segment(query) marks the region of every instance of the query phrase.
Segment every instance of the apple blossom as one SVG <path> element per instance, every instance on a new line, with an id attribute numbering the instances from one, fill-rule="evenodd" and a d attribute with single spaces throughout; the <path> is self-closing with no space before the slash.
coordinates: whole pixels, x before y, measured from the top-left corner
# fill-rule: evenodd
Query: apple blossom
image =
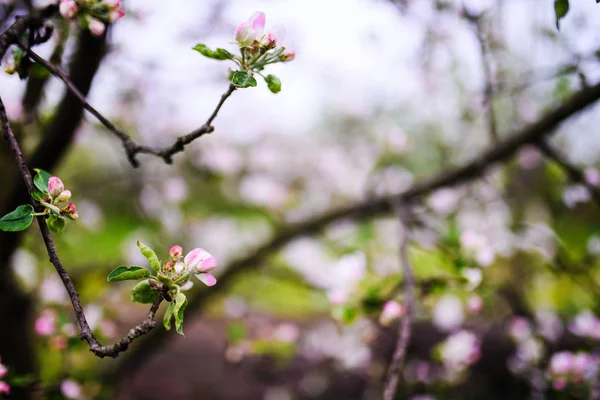
<path id="1" fill-rule="evenodd" d="M 48 336 L 52 335 L 55 331 L 57 319 L 56 314 L 52 309 L 45 309 L 42 313 L 36 320 L 34 324 L 34 328 L 37 334 L 41 336 Z"/>
<path id="2" fill-rule="evenodd" d="M 64 185 L 61 179 L 55 176 L 53 176 L 49 178 L 48 183 L 48 191 L 51 196 L 56 197 L 60 195 L 65 189 Z"/>
<path id="3" fill-rule="evenodd" d="M 285 50 L 281 55 L 280 57 L 281 61 L 285 62 L 289 62 L 294 60 L 296 55 L 295 51 L 291 50 Z"/>
<path id="4" fill-rule="evenodd" d="M 270 33 L 269 33 L 264 36 L 263 37 L 261 41 L 261 45 L 269 49 L 275 48 L 277 44 L 277 39 L 274 34 Z"/>
<path id="5" fill-rule="evenodd" d="M 183 253 L 183 250 L 181 246 L 177 245 L 173 246 L 172 246 L 169 253 L 172 260 L 177 260 L 182 257 Z"/>
<path id="6" fill-rule="evenodd" d="M 442 362 L 449 368 L 457 372 L 461 372 L 476 361 L 478 360 L 480 353 L 480 346 L 478 338 L 472 333 L 468 331 L 463 330 L 452 334 L 443 342 L 440 352 Z"/>
<path id="7" fill-rule="evenodd" d="M 75 1 L 71 0 L 61 0 L 59 7 L 59 11 L 61 15 L 62 16 L 66 19 L 71 19 L 76 15 L 78 8 L 78 7 Z"/>
<path id="8" fill-rule="evenodd" d="M 99 36 L 103 35 L 106 28 L 105 24 L 103 22 L 96 18 L 92 17 L 88 17 L 87 21 L 90 32 L 95 36 Z"/>
<path id="9" fill-rule="evenodd" d="M 202 248 L 196 248 L 188 253 L 184 258 L 184 262 L 190 273 L 195 274 L 199 280 L 208 286 L 214 286 L 217 281 L 215 277 L 208 272 L 212 270 L 218 265 L 216 258 Z"/>
<path id="10" fill-rule="evenodd" d="M 65 398 L 70 399 L 77 399 L 81 397 L 81 386 L 76 382 L 70 379 L 67 379 L 62 382 L 60 386 L 61 392 Z"/>
<path id="11" fill-rule="evenodd" d="M 57 196 L 56 200 L 59 202 L 66 202 L 70 199 L 72 194 L 71 193 L 69 190 L 64 190 Z"/>
<path id="12" fill-rule="evenodd" d="M 67 207 L 65 209 L 65 213 L 69 219 L 76 221 L 79 217 L 78 212 L 74 204 L 72 203 L 68 203 Z"/>
<path id="13" fill-rule="evenodd" d="M 241 47 L 246 47 L 253 43 L 255 40 L 259 39 L 263 36 L 265 23 L 266 19 L 265 14 L 261 12 L 255 12 L 248 20 L 247 22 L 244 22 L 239 25 L 235 32 L 235 39 Z"/>

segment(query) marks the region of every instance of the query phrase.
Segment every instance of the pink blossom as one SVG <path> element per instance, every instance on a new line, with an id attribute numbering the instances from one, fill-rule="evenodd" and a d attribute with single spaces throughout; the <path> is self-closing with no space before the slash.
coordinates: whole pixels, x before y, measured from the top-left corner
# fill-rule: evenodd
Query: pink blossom
<path id="1" fill-rule="evenodd" d="M 201 282 L 210 287 L 215 285 L 217 281 L 215 277 L 209 273 L 201 273 L 196 275 Z"/>
<path id="2" fill-rule="evenodd" d="M 478 360 L 480 353 L 480 346 L 478 338 L 471 332 L 463 330 L 452 334 L 446 339 L 442 346 L 440 353 L 444 364 L 451 369 L 458 371 L 462 371 Z"/>
<path id="3" fill-rule="evenodd" d="M 483 307 L 483 301 L 481 297 L 477 295 L 472 295 L 467 301 L 467 310 L 469 314 L 475 315 L 479 313 Z"/>
<path id="4" fill-rule="evenodd" d="M 65 398 L 70 399 L 76 399 L 80 398 L 82 393 L 80 385 L 76 382 L 70 379 L 65 379 L 61 384 L 61 392 Z"/>
<path id="5" fill-rule="evenodd" d="M 1 378 L 5 377 L 8 371 L 7 367 L 2 364 L 0 364 L 0 378 Z"/>
<path id="6" fill-rule="evenodd" d="M 280 57 L 281 61 L 286 62 L 292 61 L 294 60 L 296 55 L 295 51 L 291 50 L 285 50 L 281 55 Z"/>
<path id="7" fill-rule="evenodd" d="M 87 21 L 88 23 L 88 27 L 93 36 L 100 36 L 104 34 L 105 28 L 106 28 L 104 23 L 98 19 L 97 18 L 89 17 Z"/>
<path id="8" fill-rule="evenodd" d="M 66 19 L 71 19 L 76 15 L 78 8 L 76 2 L 72 0 L 61 0 L 59 7 L 59 11 L 62 16 Z"/>
<path id="9" fill-rule="evenodd" d="M 70 199 L 72 195 L 70 191 L 68 190 L 64 190 L 57 196 L 56 200 L 59 202 L 66 202 Z"/>
<path id="10" fill-rule="evenodd" d="M 56 313 L 50 309 L 46 309 L 42 313 L 35 322 L 34 326 L 37 333 L 41 336 L 49 336 L 53 334 L 55 330 L 56 324 Z"/>
<path id="11" fill-rule="evenodd" d="M 404 313 L 404 309 L 402 305 L 396 301 L 387 301 L 384 305 L 380 316 L 379 321 L 382 326 L 388 326 L 395 320 L 401 317 Z"/>
<path id="12" fill-rule="evenodd" d="M 243 23 L 239 25 L 235 32 L 235 39 L 242 48 L 251 44 L 256 40 L 262 37 L 264 32 L 264 28 L 266 19 L 265 14 L 261 12 L 255 12 L 249 19 L 248 21 Z"/>
<path id="13" fill-rule="evenodd" d="M 515 341 L 519 342 L 531 336 L 532 334 L 532 329 L 529 321 L 522 317 L 515 317 L 511 322 L 509 328 L 509 334 Z"/>
<path id="14" fill-rule="evenodd" d="M 553 375 L 565 375 L 569 373 L 572 367 L 573 357 L 572 353 L 564 351 L 566 352 L 560 352 L 553 354 L 553 355 L 550 361 L 549 372 Z"/>
<path id="15" fill-rule="evenodd" d="M 110 12 L 109 18 L 111 22 L 115 22 L 120 19 L 125 15 L 125 11 L 121 8 L 116 8 L 118 9 L 115 9 Z"/>
<path id="16" fill-rule="evenodd" d="M 79 216 L 76 207 L 73 203 L 68 203 L 67 207 L 65 208 L 65 212 L 68 218 L 75 221 L 76 220 L 77 220 Z"/>
<path id="17" fill-rule="evenodd" d="M 53 176 L 49 178 L 48 185 L 48 190 L 50 195 L 54 197 L 59 196 L 64 190 L 64 185 L 60 178 L 56 177 L 57 176 Z"/>
<path id="18" fill-rule="evenodd" d="M 585 180 L 587 183 L 593 186 L 599 186 L 600 184 L 600 171 L 597 170 L 599 169 L 593 168 L 587 168 L 584 172 Z"/>
<path id="19" fill-rule="evenodd" d="M 195 269 L 197 272 L 201 273 L 208 272 L 214 269 L 218 264 L 217 259 L 205 250 L 201 248 L 196 248 L 187 254 L 184 260 L 185 263 L 191 271 Z"/>
<path id="20" fill-rule="evenodd" d="M 277 39 L 274 34 L 270 33 L 268 33 L 263 37 L 261 41 L 261 45 L 270 49 L 276 47 Z"/>
<path id="21" fill-rule="evenodd" d="M 0 395 L 4 394 L 9 395 L 10 395 L 10 386 L 5 382 L 0 381 Z"/>
<path id="22" fill-rule="evenodd" d="M 174 260 L 177 260 L 182 257 L 183 253 L 183 250 L 181 246 L 177 245 L 173 246 L 172 246 L 169 253 L 171 258 Z"/>

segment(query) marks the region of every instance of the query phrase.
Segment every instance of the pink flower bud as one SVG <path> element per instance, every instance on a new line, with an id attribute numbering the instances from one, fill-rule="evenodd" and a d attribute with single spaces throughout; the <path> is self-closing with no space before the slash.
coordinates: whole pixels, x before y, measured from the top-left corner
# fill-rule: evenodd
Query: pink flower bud
<path id="1" fill-rule="evenodd" d="M 57 196 L 56 200 L 59 202 L 67 202 L 71 197 L 71 192 L 68 190 L 64 190 Z"/>
<path id="2" fill-rule="evenodd" d="M 256 33 L 252 27 L 248 22 L 244 22 L 239 25 L 235 32 L 235 36 L 234 37 L 237 43 L 242 47 L 250 45 L 257 37 Z"/>
<path id="3" fill-rule="evenodd" d="M 0 379 L 7 375 L 8 370 L 7 367 L 2 364 L 0 364 Z"/>
<path id="4" fill-rule="evenodd" d="M 184 261 L 190 270 L 190 272 L 199 273 L 208 272 L 214 269 L 218 264 L 217 259 L 205 250 L 201 248 L 196 248 L 186 255 Z"/>
<path id="5" fill-rule="evenodd" d="M 173 261 L 168 261 L 170 262 L 165 263 L 163 267 L 163 272 L 169 272 L 173 270 L 174 269 L 174 265 Z"/>
<path id="6" fill-rule="evenodd" d="M 59 7 L 59 11 L 62 16 L 66 19 L 71 19 L 76 15 L 78 8 L 76 2 L 72 0 L 61 0 Z"/>
<path id="7" fill-rule="evenodd" d="M 48 185 L 48 190 L 50 195 L 54 197 L 59 196 L 64 190 L 64 185 L 60 178 L 56 177 L 57 176 L 53 176 L 49 178 Z"/>
<path id="8" fill-rule="evenodd" d="M 269 49 L 276 47 L 277 40 L 274 34 L 270 33 L 269 33 L 264 36 L 263 37 L 261 41 L 261 45 Z"/>
<path id="9" fill-rule="evenodd" d="M 176 260 L 182 257 L 183 253 L 183 250 L 181 246 L 177 245 L 173 246 L 172 246 L 170 250 L 170 257 L 174 260 Z"/>
<path id="10" fill-rule="evenodd" d="M 280 60 L 284 62 L 289 62 L 294 60 L 295 58 L 295 52 L 292 50 L 285 50 L 280 56 Z"/>
<path id="11" fill-rule="evenodd" d="M 98 19 L 90 17 L 89 17 L 87 21 L 88 23 L 88 28 L 92 34 L 92 35 L 97 36 L 102 36 L 106 28 L 103 22 Z"/>
<path id="12" fill-rule="evenodd" d="M 109 18 L 111 22 L 115 22 L 120 19 L 125 15 L 125 11 L 123 9 L 119 8 L 115 9 L 110 12 Z"/>
<path id="13" fill-rule="evenodd" d="M 78 219 L 78 212 L 74 204 L 72 203 L 68 203 L 68 204 L 64 211 L 68 218 L 74 221 Z"/>
<path id="14" fill-rule="evenodd" d="M 382 326 L 389 326 L 393 321 L 402 316 L 404 310 L 401 304 L 396 301 L 387 301 L 384 305 L 380 317 L 379 321 Z"/>
<path id="15" fill-rule="evenodd" d="M 53 334 L 55 330 L 56 320 L 56 314 L 52 309 L 48 309 L 43 311 L 40 317 L 35 321 L 34 328 L 37 334 L 41 336 L 49 336 Z"/>
<path id="16" fill-rule="evenodd" d="M 0 380 L 0 395 L 4 394 L 9 395 L 10 395 L 10 386 L 5 382 L 1 382 Z"/>

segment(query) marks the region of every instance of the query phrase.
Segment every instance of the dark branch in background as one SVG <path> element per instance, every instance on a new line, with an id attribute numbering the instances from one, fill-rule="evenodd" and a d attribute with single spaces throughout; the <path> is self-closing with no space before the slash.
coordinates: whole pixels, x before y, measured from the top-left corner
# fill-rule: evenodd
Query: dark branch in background
<path id="1" fill-rule="evenodd" d="M 393 211 L 393 203 L 410 203 L 443 187 L 457 185 L 471 180 L 483 174 L 486 169 L 499 162 L 509 158 L 524 145 L 536 143 L 550 135 L 557 126 L 568 118 L 600 99 L 600 84 L 583 89 L 539 120 L 512 134 L 509 138 L 495 145 L 462 167 L 440 173 L 429 179 L 415 185 L 401 194 L 377 197 L 332 211 L 304 222 L 282 229 L 273 239 L 257 249 L 251 254 L 230 264 L 219 278 L 219 286 L 221 291 L 232 285 L 236 278 L 246 272 L 260 267 L 270 254 L 278 251 L 297 238 L 318 233 L 332 223 L 347 219 L 360 221 L 388 214 Z M 125 358 L 119 367 L 110 371 L 110 380 L 125 380 L 152 354 L 152 350 L 166 339 L 166 331 L 159 330 L 152 334 Z M 218 291 L 203 290 L 191 299 L 186 311 L 197 312 Z"/>
<path id="2" fill-rule="evenodd" d="M 462 14 L 467 21 L 472 24 L 480 48 L 481 62 L 484 75 L 485 84 L 484 93 L 484 103 L 487 107 L 486 112 L 489 132 L 492 142 L 497 142 L 499 139 L 497 128 L 496 118 L 493 101 L 494 95 L 494 79 L 492 70 L 491 53 L 488 42 L 486 39 L 483 24 L 483 15 L 476 15 L 471 13 L 463 6 Z"/>
<path id="3" fill-rule="evenodd" d="M 555 149 L 546 141 L 541 141 L 536 146 L 543 152 L 545 156 L 559 165 L 567 174 L 570 179 L 575 182 L 584 185 L 587 189 L 596 203 L 600 206 L 600 190 L 595 186 L 588 182 L 583 171 L 576 166 L 570 163 L 565 156 Z"/>
<path id="4" fill-rule="evenodd" d="M 127 336 L 112 346 L 102 346 L 95 337 L 89 326 L 79 299 L 79 295 L 66 269 L 60 260 L 43 215 L 36 218 L 51 262 L 54 266 L 66 289 L 70 298 L 76 318 L 81 330 L 81 339 L 87 341 L 92 352 L 100 357 L 117 357 L 120 352 L 125 350 L 132 341 L 153 329 L 155 325 L 153 319 L 162 300 L 162 296 L 158 296 L 146 318 L 142 323 L 133 328 Z M 3 137 L 8 143 L 11 150 L 14 154 L 17 164 L 30 196 L 36 191 L 31 174 L 19 145 L 11 129 L 3 102 L 0 97 L 0 121 L 2 125 Z M 43 211 L 31 200 L 30 202 L 38 212 Z"/>
<path id="5" fill-rule="evenodd" d="M 400 372 L 403 366 L 407 347 L 410 339 L 412 321 L 414 309 L 414 292 L 415 282 L 414 273 L 408 257 L 408 247 L 410 235 L 411 213 L 409 206 L 405 204 L 396 205 L 398 217 L 402 230 L 402 240 L 400 245 L 399 254 L 404 277 L 404 286 L 405 292 L 404 303 L 406 307 L 406 312 L 401 321 L 397 341 L 392 360 L 389 366 L 384 393 L 384 400 L 393 400 L 397 391 Z"/>
<path id="6" fill-rule="evenodd" d="M 202 126 L 188 134 L 178 137 L 173 145 L 162 149 L 137 144 L 132 138 L 117 127 L 87 102 L 86 98 L 71 81 L 68 75 L 20 43 L 19 46 L 28 53 L 31 58 L 43 66 L 53 75 L 62 81 L 66 86 L 82 103 L 84 108 L 88 111 L 95 117 L 121 141 L 129 161 L 133 167 L 138 167 L 139 163 L 137 159 L 137 154 L 144 154 L 153 155 L 163 159 L 165 163 L 171 164 L 173 155 L 183 151 L 186 145 L 204 135 L 214 131 L 214 127 L 211 125 L 226 100 L 236 89 L 231 83 L 228 89 L 222 96 L 220 100 L 212 114 Z"/>

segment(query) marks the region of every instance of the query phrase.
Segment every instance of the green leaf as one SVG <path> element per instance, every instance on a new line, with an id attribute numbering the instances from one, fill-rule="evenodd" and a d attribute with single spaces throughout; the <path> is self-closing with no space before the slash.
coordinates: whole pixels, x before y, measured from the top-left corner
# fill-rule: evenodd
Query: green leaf
<path id="1" fill-rule="evenodd" d="M 163 317 L 163 324 L 165 328 L 167 331 L 171 329 L 171 320 L 174 314 L 175 304 L 176 303 L 171 302 L 168 307 Z"/>
<path id="2" fill-rule="evenodd" d="M 257 82 L 255 78 L 248 75 L 248 73 L 244 71 L 237 71 L 232 75 L 231 81 L 233 85 L 239 88 L 255 87 L 257 86 Z"/>
<path id="3" fill-rule="evenodd" d="M 12 212 L 6 215 L 0 219 L 0 230 L 11 232 L 22 231 L 28 228 L 31 224 L 33 220 L 33 215 L 34 210 L 31 205 L 21 205 Z"/>
<path id="4" fill-rule="evenodd" d="M 203 44 L 198 44 L 192 48 L 197 51 L 206 57 L 218 60 L 224 60 L 233 59 L 234 55 L 224 49 L 220 48 L 213 50 L 209 48 Z"/>
<path id="5" fill-rule="evenodd" d="M 155 252 L 147 246 L 142 243 L 138 241 L 137 244 L 142 254 L 148 261 L 151 267 L 156 271 L 161 271 L 161 265 Z"/>
<path id="6" fill-rule="evenodd" d="M 52 175 L 46 171 L 39 169 L 34 169 L 37 173 L 34 179 L 34 184 L 42 193 L 47 194 L 48 192 L 48 183 L 49 179 Z"/>
<path id="7" fill-rule="evenodd" d="M 51 74 L 44 66 L 36 62 L 33 62 L 31 66 L 30 73 L 31 77 L 42 79 L 48 78 L 52 75 Z"/>
<path id="8" fill-rule="evenodd" d="M 556 26 L 559 31 L 560 28 L 559 23 L 561 19 L 565 17 L 567 14 L 569 10 L 569 0 L 555 0 L 554 4 L 554 8 L 556 19 Z"/>
<path id="9" fill-rule="evenodd" d="M 115 269 L 108 275 L 107 280 L 108 282 L 117 281 L 132 280 L 136 280 L 144 278 L 150 276 L 150 271 L 144 268 L 137 266 L 132 266 L 128 267 L 126 266 L 122 266 Z"/>
<path id="10" fill-rule="evenodd" d="M 275 76 L 270 74 L 265 77 L 265 81 L 270 91 L 275 94 L 281 91 L 281 81 Z"/>
<path id="11" fill-rule="evenodd" d="M 66 225 L 66 219 L 60 216 L 51 216 L 50 218 L 46 219 L 46 223 L 48 227 L 52 232 L 59 233 L 63 231 Z"/>
<path id="12" fill-rule="evenodd" d="M 38 190 L 37 190 L 33 192 L 31 196 L 34 200 L 39 202 L 40 201 L 44 200 L 45 196 L 43 193 Z"/>
<path id="13" fill-rule="evenodd" d="M 158 296 L 158 292 L 152 288 L 150 284 L 148 279 L 147 279 L 140 282 L 133 288 L 131 296 L 132 301 L 145 304 L 151 304 L 156 300 Z"/>
<path id="14" fill-rule="evenodd" d="M 183 322 L 185 309 L 188 303 L 187 297 L 181 292 L 177 294 L 174 303 L 175 305 L 174 310 L 175 324 L 177 332 L 181 335 L 183 335 L 183 325 L 182 327 Z"/>

